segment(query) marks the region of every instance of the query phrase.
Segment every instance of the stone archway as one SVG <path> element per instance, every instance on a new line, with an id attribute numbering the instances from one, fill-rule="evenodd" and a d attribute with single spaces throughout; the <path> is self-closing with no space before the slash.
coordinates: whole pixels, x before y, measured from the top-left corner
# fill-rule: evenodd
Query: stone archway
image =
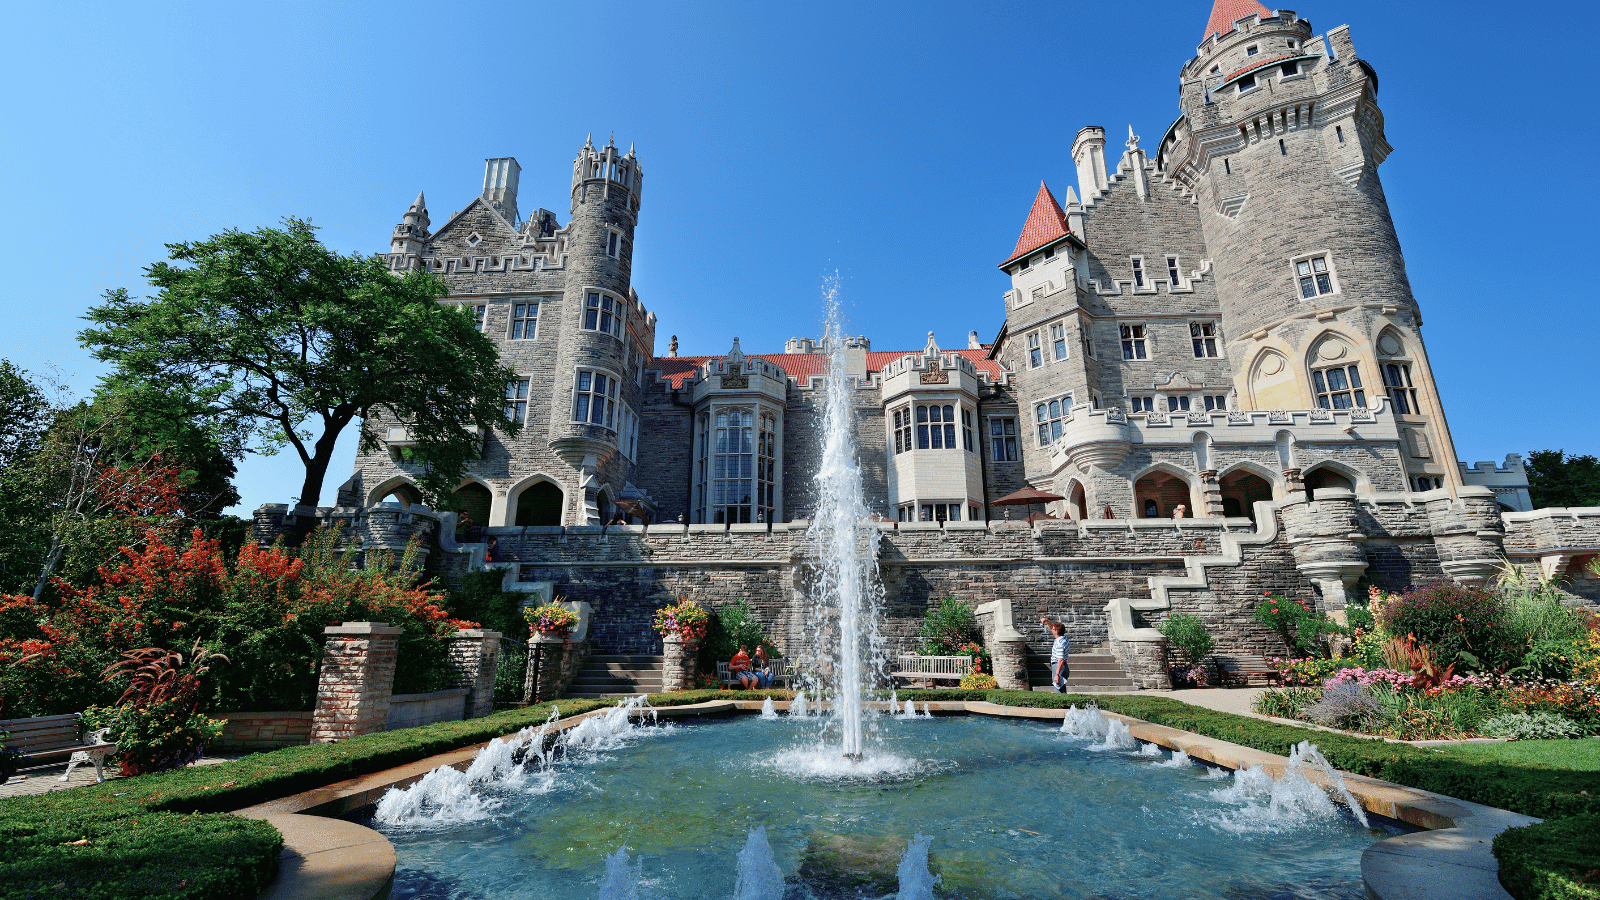
<path id="1" fill-rule="evenodd" d="M 1355 491 L 1355 481 L 1339 470 L 1330 466 L 1323 465 L 1315 468 L 1303 476 L 1306 495 L 1308 500 L 1314 500 L 1316 491 L 1325 488 L 1338 488 Z"/>
<path id="2" fill-rule="evenodd" d="M 1247 517 L 1255 521 L 1254 502 L 1274 499 L 1273 485 L 1265 478 L 1249 469 L 1241 468 L 1224 475 L 1219 481 L 1219 490 L 1223 506 L 1223 515 L 1230 518 Z"/>
<path id="3" fill-rule="evenodd" d="M 1172 516 L 1179 505 L 1185 506 L 1187 516 L 1194 516 L 1192 491 L 1188 481 L 1164 469 L 1156 469 L 1139 478 L 1134 485 L 1134 515 L 1138 518 L 1164 518 Z"/>
<path id="4" fill-rule="evenodd" d="M 522 489 L 518 495 L 512 524 L 519 526 L 561 526 L 565 500 L 564 494 L 559 486 L 549 481 L 539 481 Z"/>
<path id="5" fill-rule="evenodd" d="M 475 529 L 489 526 L 493 500 L 492 493 L 488 487 L 476 481 L 469 481 L 457 489 L 453 494 L 454 505 L 462 519 L 469 520 L 468 524 Z"/>

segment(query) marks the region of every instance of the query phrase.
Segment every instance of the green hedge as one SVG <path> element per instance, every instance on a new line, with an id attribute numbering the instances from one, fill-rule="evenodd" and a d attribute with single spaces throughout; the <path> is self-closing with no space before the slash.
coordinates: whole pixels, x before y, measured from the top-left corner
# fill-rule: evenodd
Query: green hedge
<path id="1" fill-rule="evenodd" d="M 1500 863 L 1500 881 L 1517 900 L 1593 900 L 1600 897 L 1600 846 L 1595 843 L 1594 836 L 1600 828 L 1600 816 L 1590 814 L 1566 817 L 1530 827 L 1511 829 L 1501 833 L 1494 841 L 1494 852 Z"/>

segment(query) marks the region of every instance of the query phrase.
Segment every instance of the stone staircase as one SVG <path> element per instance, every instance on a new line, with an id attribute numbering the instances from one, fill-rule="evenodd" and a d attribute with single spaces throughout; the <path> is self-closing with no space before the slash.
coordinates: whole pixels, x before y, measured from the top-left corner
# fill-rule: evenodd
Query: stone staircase
<path id="1" fill-rule="evenodd" d="M 1069 671 L 1068 691 L 1133 691 L 1135 686 L 1106 647 L 1101 646 L 1084 652 L 1076 652 L 1069 655 Z M 1051 669 L 1048 655 L 1030 654 L 1027 659 L 1030 686 L 1036 690 L 1051 690 Z"/>
<path id="2" fill-rule="evenodd" d="M 585 661 L 562 696 L 574 699 L 606 699 L 661 692 L 663 657 L 644 655 L 618 655 L 592 654 Z"/>

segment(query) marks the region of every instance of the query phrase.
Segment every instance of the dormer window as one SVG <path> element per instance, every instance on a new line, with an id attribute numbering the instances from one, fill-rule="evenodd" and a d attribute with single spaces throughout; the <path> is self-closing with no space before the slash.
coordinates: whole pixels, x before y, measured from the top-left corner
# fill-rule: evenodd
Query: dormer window
<path id="1" fill-rule="evenodd" d="M 1297 44 L 1296 40 L 1290 39 L 1287 43 L 1288 49 L 1292 50 L 1296 48 Z"/>
<path id="2" fill-rule="evenodd" d="M 1255 74 L 1250 74 L 1239 79 L 1237 83 L 1239 93 L 1242 94 L 1253 90 L 1257 88 L 1257 82 Z"/>
<path id="3" fill-rule="evenodd" d="M 1257 55 L 1258 51 L 1258 46 L 1253 45 L 1246 48 L 1246 52 L 1247 56 L 1252 56 Z"/>

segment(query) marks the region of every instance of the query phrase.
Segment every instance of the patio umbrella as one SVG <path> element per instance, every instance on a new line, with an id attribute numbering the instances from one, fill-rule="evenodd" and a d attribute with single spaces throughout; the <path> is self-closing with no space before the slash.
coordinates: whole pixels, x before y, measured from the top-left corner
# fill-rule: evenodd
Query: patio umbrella
<path id="1" fill-rule="evenodd" d="M 1043 504 L 1056 501 L 1065 500 L 1063 496 L 1039 490 L 1031 486 L 1026 486 L 1019 490 L 992 502 L 995 506 L 1030 506 L 1034 504 Z"/>

